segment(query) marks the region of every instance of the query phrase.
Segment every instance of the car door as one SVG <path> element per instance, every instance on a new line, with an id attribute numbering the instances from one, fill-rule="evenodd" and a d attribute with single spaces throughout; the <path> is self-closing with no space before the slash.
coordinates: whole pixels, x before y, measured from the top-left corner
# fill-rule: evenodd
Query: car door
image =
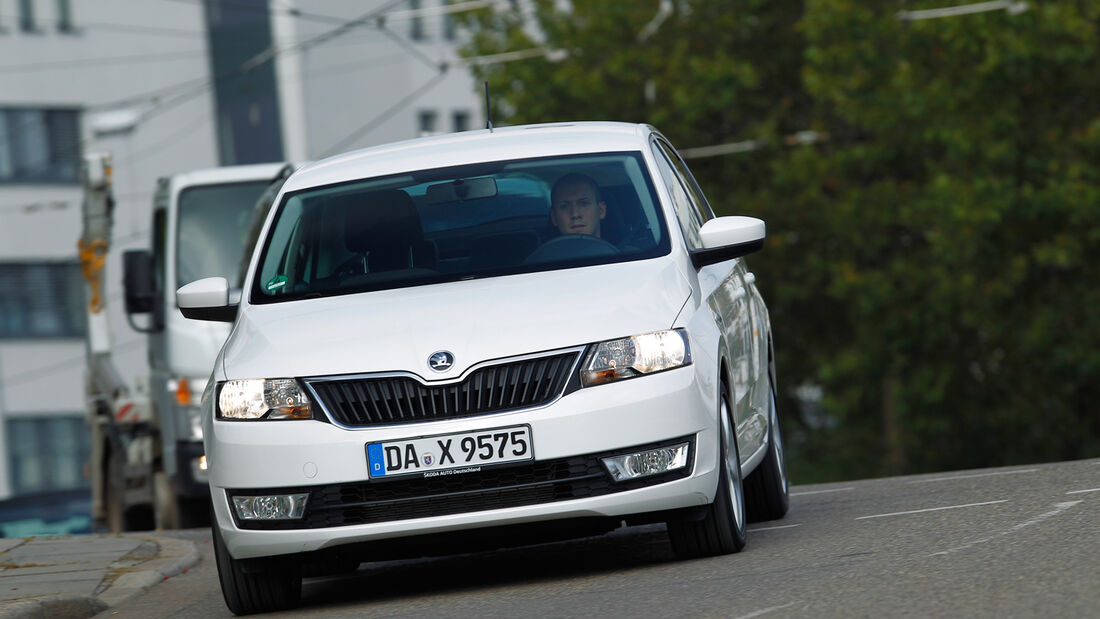
<path id="1" fill-rule="evenodd" d="M 764 441 L 759 412 L 753 405 L 758 373 L 757 363 L 754 359 L 752 338 L 753 328 L 749 294 L 744 281 L 744 267 L 741 258 L 703 267 L 699 273 L 701 282 L 714 281 L 716 285 L 703 287 L 704 300 L 718 318 L 730 357 L 730 388 L 742 461 L 752 455 Z M 660 172 L 669 191 L 686 244 L 692 248 L 702 248 L 699 231 L 704 222 L 713 218 L 713 212 L 686 166 L 671 145 L 661 138 L 655 138 L 653 145 Z"/>

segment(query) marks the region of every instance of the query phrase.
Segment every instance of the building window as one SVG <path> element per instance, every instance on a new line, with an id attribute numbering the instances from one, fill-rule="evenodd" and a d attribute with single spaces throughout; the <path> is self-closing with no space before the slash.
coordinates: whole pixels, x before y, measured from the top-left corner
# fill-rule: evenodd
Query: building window
<path id="1" fill-rule="evenodd" d="M 470 112 L 462 110 L 464 111 L 454 111 L 452 116 L 453 132 L 460 132 L 469 130 L 470 120 Z"/>
<path id="2" fill-rule="evenodd" d="M 32 32 L 36 31 L 36 27 L 33 0 L 19 0 L 19 19 L 20 29 L 25 32 Z"/>
<path id="3" fill-rule="evenodd" d="M 444 36 L 447 41 L 455 41 L 456 22 L 452 13 L 445 13 L 443 17 L 443 22 Z M 443 5 L 446 6 L 452 4 L 452 0 L 444 0 Z"/>
<path id="4" fill-rule="evenodd" d="M 437 113 L 432 110 L 423 110 L 418 113 L 418 136 L 425 136 L 437 133 Z"/>
<path id="5" fill-rule="evenodd" d="M 85 463 L 90 459 L 90 440 L 83 416 L 37 416 L 32 418 L 8 418 L 6 425 L 11 484 L 14 494 L 23 494 L 46 491 L 76 489 L 89 487 L 83 472 Z"/>
<path id="6" fill-rule="evenodd" d="M 56 0 L 57 16 L 57 27 L 58 31 L 66 33 L 71 33 L 75 30 L 73 26 L 71 6 L 70 0 Z"/>
<path id="7" fill-rule="evenodd" d="M 84 299 L 83 281 L 79 265 L 74 262 L 53 262 L 49 263 L 0 263 L 0 339 L 53 338 L 83 338 L 86 332 L 86 317 Z"/>
<path id="8" fill-rule="evenodd" d="M 0 108 L 0 183 L 78 183 L 80 166 L 79 111 L 70 109 Z"/>
<path id="9" fill-rule="evenodd" d="M 420 0 L 409 0 L 409 8 L 412 13 L 410 25 L 410 39 L 418 41 L 424 40 L 426 37 L 424 26 L 424 19 L 420 14 L 421 4 Z"/>

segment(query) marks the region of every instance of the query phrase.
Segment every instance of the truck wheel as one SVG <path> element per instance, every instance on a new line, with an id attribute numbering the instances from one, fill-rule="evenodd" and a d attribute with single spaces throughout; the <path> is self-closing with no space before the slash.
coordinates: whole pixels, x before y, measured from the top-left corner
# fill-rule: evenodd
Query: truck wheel
<path id="1" fill-rule="evenodd" d="M 167 474 L 162 471 L 156 471 L 153 476 L 154 484 L 155 528 L 159 530 L 173 530 L 181 528 L 180 517 L 176 498 Z"/>
<path id="2" fill-rule="evenodd" d="M 155 525 L 158 530 L 168 530 L 185 529 L 208 526 L 213 523 L 209 518 L 210 505 L 208 500 L 201 498 L 183 497 L 177 496 L 168 475 L 162 471 L 154 473 L 154 488 L 156 519 Z"/>
<path id="3" fill-rule="evenodd" d="M 681 559 L 688 559 L 740 552 L 746 544 L 746 515 L 744 494 L 736 435 L 729 405 L 728 389 L 723 382 L 720 396 L 719 417 L 719 479 L 714 501 L 708 507 L 702 520 L 672 520 L 668 522 L 668 535 L 675 555 Z"/>
<path id="4" fill-rule="evenodd" d="M 121 474 L 119 458 L 116 452 L 107 445 L 108 455 L 107 472 L 103 480 L 103 497 L 106 526 L 111 533 L 118 533 L 126 531 L 124 498 L 119 484 L 115 480 L 121 480 Z"/>
<path id="5" fill-rule="evenodd" d="M 300 564 L 290 560 L 266 559 L 237 560 L 230 555 L 221 536 L 216 520 L 211 518 L 216 563 L 224 600 L 230 611 L 237 615 L 286 610 L 296 607 L 300 601 L 302 578 Z"/>
<path id="6" fill-rule="evenodd" d="M 209 500 L 198 498 L 178 498 L 177 503 L 178 523 L 180 529 L 196 528 L 209 526 L 211 522 L 208 517 L 210 508 Z"/>

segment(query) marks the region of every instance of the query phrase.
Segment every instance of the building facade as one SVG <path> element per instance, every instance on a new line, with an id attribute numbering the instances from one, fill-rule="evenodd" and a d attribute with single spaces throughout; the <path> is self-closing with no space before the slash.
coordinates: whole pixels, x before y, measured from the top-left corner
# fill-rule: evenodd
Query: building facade
<path id="1" fill-rule="evenodd" d="M 112 153 L 116 202 L 111 251 L 106 263 L 106 295 L 116 362 L 125 377 L 138 383 L 147 367 L 145 337 L 130 328 L 122 311 L 121 254 L 125 249 L 149 247 L 151 205 L 156 178 L 189 170 L 242 163 L 313 160 L 352 149 L 434 133 L 475 129 L 484 122 L 476 86 L 455 55 L 461 40 L 445 0 L 409 0 L 400 3 L 369 0 L 209 0 L 191 3 L 137 0 L 0 0 L 0 498 L 87 486 L 85 467 L 90 449 L 84 420 L 85 296 L 77 245 L 81 230 L 81 159 L 84 152 L 104 151 Z"/>

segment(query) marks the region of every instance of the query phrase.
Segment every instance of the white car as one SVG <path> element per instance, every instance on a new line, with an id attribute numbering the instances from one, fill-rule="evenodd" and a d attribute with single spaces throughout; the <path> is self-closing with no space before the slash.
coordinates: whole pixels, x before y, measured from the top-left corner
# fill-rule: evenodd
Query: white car
<path id="1" fill-rule="evenodd" d="M 296 171 L 285 183 L 263 228 L 242 291 L 232 291 L 222 277 L 195 281 L 176 292 L 180 309 L 190 318 L 235 322 L 204 396 L 204 433 L 215 519 L 213 533 L 223 596 L 235 614 L 291 607 L 299 602 L 302 574 L 391 556 L 591 534 L 630 524 L 666 522 L 672 549 L 682 559 L 734 552 L 745 546 L 747 521 L 780 518 L 788 509 L 788 485 L 775 403 L 770 324 L 767 309 L 741 257 L 763 247 L 765 222 L 749 217 L 715 217 L 686 166 L 666 139 L 651 126 L 619 123 L 577 123 L 510 127 L 413 140 L 333 157 Z"/>

